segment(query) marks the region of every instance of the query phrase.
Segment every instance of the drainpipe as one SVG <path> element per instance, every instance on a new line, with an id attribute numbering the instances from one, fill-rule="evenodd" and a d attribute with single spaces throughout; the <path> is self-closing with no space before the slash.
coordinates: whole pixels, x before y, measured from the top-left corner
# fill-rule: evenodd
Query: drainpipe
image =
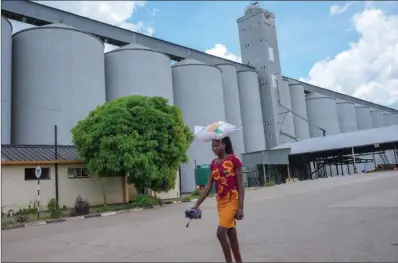
<path id="1" fill-rule="evenodd" d="M 56 201 L 58 204 L 59 200 L 59 191 L 58 174 L 58 164 L 59 163 L 55 162 L 55 193 Z M 58 156 L 57 152 L 58 148 L 57 135 L 57 125 L 55 125 L 54 128 L 55 146 L 55 158 L 56 162 L 58 160 Z"/>

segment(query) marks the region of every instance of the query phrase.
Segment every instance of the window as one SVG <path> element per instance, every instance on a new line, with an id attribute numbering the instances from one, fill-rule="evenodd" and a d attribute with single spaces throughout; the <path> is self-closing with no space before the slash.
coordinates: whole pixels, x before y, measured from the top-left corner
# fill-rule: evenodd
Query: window
<path id="1" fill-rule="evenodd" d="M 90 173 L 88 169 L 86 168 L 68 168 L 68 178 L 88 178 L 90 177 Z"/>
<path id="2" fill-rule="evenodd" d="M 36 168 L 25 168 L 24 174 L 25 176 L 25 181 L 33 180 L 37 180 L 35 173 Z M 49 180 L 50 178 L 50 168 L 48 167 L 41 167 L 42 173 L 40 179 L 41 180 Z"/>
<path id="3" fill-rule="evenodd" d="M 277 76 L 273 74 L 271 75 L 272 77 L 272 84 L 273 88 L 277 88 L 277 83 L 278 85 L 277 80 Z"/>
<path id="4" fill-rule="evenodd" d="M 270 61 L 274 62 L 274 51 L 272 47 L 268 47 L 268 49 L 269 57 Z"/>

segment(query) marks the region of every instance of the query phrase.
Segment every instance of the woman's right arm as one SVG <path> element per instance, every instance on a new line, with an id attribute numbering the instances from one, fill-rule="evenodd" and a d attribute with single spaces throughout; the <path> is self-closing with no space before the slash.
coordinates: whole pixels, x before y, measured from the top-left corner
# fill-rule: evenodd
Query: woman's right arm
<path id="1" fill-rule="evenodd" d="M 202 193 L 200 197 L 197 201 L 193 208 L 198 209 L 201 204 L 208 196 L 211 190 L 213 182 L 213 177 L 211 173 L 210 173 L 208 178 L 206 186 L 204 188 Z"/>

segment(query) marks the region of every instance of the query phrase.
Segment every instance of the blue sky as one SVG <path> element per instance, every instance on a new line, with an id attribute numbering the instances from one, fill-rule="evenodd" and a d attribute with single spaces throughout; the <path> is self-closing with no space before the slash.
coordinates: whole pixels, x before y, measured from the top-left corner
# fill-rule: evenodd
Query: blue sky
<path id="1" fill-rule="evenodd" d="M 351 25 L 351 18 L 354 13 L 363 10 L 365 3 L 358 2 L 350 6 L 347 11 L 338 16 L 329 16 L 329 10 L 332 5 L 345 3 L 340 1 L 331 2 L 327 1 L 312 2 L 287 2 L 265 1 L 259 4 L 276 15 L 276 22 L 283 74 L 290 77 L 297 78 L 306 76 L 315 62 L 328 57 L 332 57 L 348 47 L 349 42 L 356 41 L 358 37 L 357 33 L 349 29 Z M 149 1 L 145 7 L 137 10 L 130 22 L 144 21 L 155 28 L 154 37 L 162 39 L 203 51 L 212 47 L 217 43 L 225 45 L 229 51 L 235 54 L 240 54 L 237 25 L 236 19 L 242 15 L 245 7 L 251 2 L 243 1 L 228 2 L 224 1 L 204 1 L 176 2 Z M 389 13 L 398 13 L 398 6 L 390 3 L 377 3 L 376 5 Z M 150 11 L 154 9 L 159 10 L 154 17 Z"/>

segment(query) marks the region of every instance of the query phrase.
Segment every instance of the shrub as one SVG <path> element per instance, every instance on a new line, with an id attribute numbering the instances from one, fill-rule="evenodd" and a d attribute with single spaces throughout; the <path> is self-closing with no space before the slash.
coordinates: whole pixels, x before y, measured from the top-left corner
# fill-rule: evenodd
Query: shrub
<path id="1" fill-rule="evenodd" d="M 47 206 L 48 210 L 50 213 L 50 218 L 55 219 L 60 218 L 62 215 L 62 211 L 61 213 L 60 207 L 58 203 L 55 198 L 51 198 Z"/>
<path id="2" fill-rule="evenodd" d="M 265 187 L 270 187 L 275 186 L 275 183 L 271 181 L 267 182 L 266 182 L 262 185 Z"/>
<path id="3" fill-rule="evenodd" d="M 191 196 L 197 196 L 197 197 L 201 196 L 202 192 L 201 190 L 198 189 L 194 190 L 191 194 Z"/>
<path id="4" fill-rule="evenodd" d="M 15 215 L 16 215 L 16 221 L 20 223 L 22 223 L 28 221 L 29 211 L 28 209 L 23 208 L 18 211 L 17 211 Z"/>
<path id="5" fill-rule="evenodd" d="M 30 203 L 27 209 L 27 213 L 30 214 L 35 214 L 37 213 L 36 200 L 33 204 L 33 207 Z"/>
<path id="6" fill-rule="evenodd" d="M 73 216 L 85 215 L 89 213 L 90 209 L 90 206 L 88 201 L 80 196 L 81 195 L 78 195 L 75 202 L 72 213 L 70 214 Z"/>
<path id="7" fill-rule="evenodd" d="M 182 202 L 190 202 L 191 200 L 191 196 L 186 196 L 182 198 Z"/>
<path id="8" fill-rule="evenodd" d="M 160 199 L 153 197 L 145 195 L 138 195 L 134 197 L 132 201 L 133 207 L 149 208 L 153 208 L 153 207 L 162 205 L 162 201 Z"/>

